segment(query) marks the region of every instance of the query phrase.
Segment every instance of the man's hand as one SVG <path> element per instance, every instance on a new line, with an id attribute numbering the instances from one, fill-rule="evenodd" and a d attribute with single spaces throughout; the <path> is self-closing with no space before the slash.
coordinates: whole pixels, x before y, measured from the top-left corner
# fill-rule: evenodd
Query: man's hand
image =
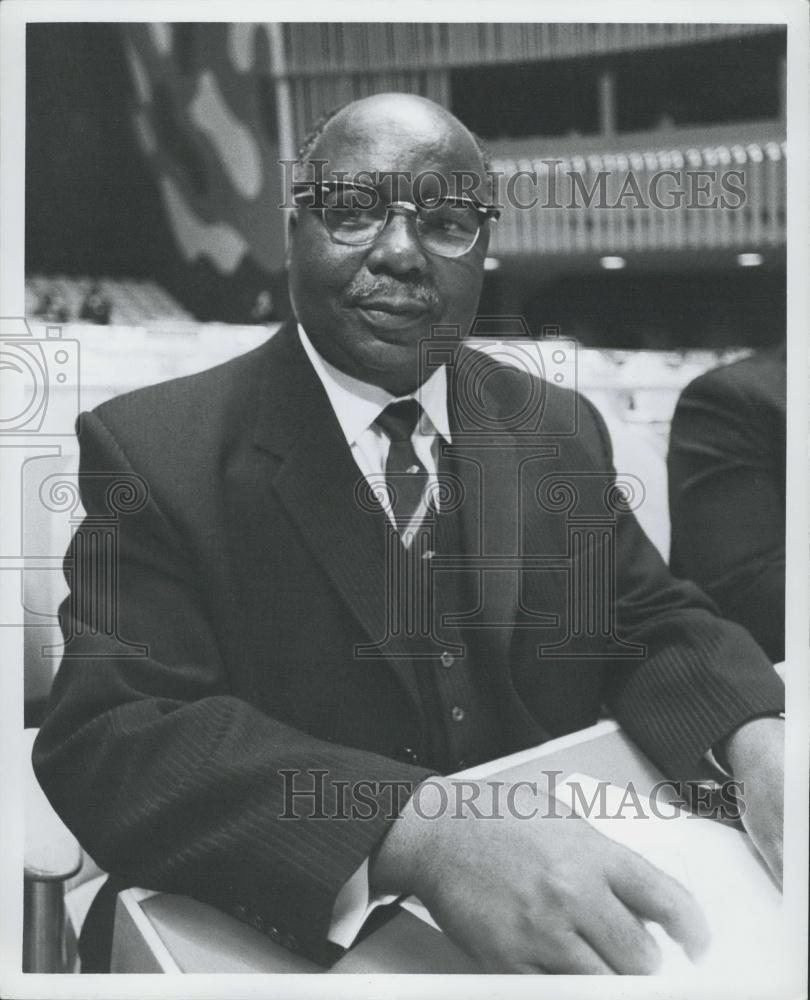
<path id="1" fill-rule="evenodd" d="M 724 746 L 725 754 L 735 779 L 743 784 L 742 799 L 745 807 L 742 822 L 752 841 L 766 862 L 781 887 L 782 881 L 784 776 L 784 720 L 769 717 L 751 720 L 734 731 L 726 740 Z"/>
<path id="2" fill-rule="evenodd" d="M 708 945 L 708 928 L 696 901 L 680 884 L 631 851 L 596 832 L 584 819 L 562 815 L 540 791 L 516 789 L 512 807 L 498 818 L 455 817 L 453 808 L 441 810 L 439 787 L 447 790 L 446 802 L 454 803 L 452 779 L 432 779 L 419 789 L 436 793 L 435 801 L 421 793 L 419 815 L 410 801 L 371 861 L 371 883 L 375 891 L 414 892 L 442 929 L 490 972 L 518 973 L 644 974 L 654 972 L 660 963 L 660 950 L 642 921 L 656 921 L 696 959 Z M 480 800 L 488 798 L 484 787 Z"/>

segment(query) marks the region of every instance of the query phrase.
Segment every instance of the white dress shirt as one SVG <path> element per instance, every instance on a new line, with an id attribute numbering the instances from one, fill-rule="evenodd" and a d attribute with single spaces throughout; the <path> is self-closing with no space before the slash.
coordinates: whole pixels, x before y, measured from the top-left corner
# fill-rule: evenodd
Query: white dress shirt
<path id="1" fill-rule="evenodd" d="M 297 328 L 302 345 L 326 392 L 358 468 L 372 487 L 383 482 L 390 443 L 389 438 L 375 422 L 384 409 L 394 401 L 415 398 L 420 404 L 423 411 L 411 440 L 416 454 L 429 476 L 421 503 L 409 526 L 412 531 L 421 523 L 427 508 L 427 499 L 432 495 L 438 510 L 437 470 L 439 434 L 449 443 L 451 438 L 447 408 L 447 376 L 445 366 L 438 367 L 416 391 L 403 396 L 394 396 L 383 389 L 343 373 L 328 362 L 317 352 L 300 323 Z M 385 491 L 374 490 L 393 525 L 394 516 Z"/>
<path id="2" fill-rule="evenodd" d="M 343 373 L 328 362 L 317 352 L 300 323 L 298 331 L 302 345 L 325 390 L 358 468 L 372 488 L 384 478 L 390 442 L 386 434 L 375 423 L 379 415 L 391 402 L 414 397 L 421 405 L 423 412 L 412 437 L 412 443 L 417 456 L 428 474 L 428 479 L 421 503 L 411 522 L 410 529 L 418 527 L 427 508 L 427 498 L 432 495 L 438 510 L 437 474 L 439 434 L 449 443 L 451 439 L 447 407 L 447 375 L 445 366 L 439 368 L 414 392 L 402 397 L 393 396 L 385 390 Z M 370 897 L 368 878 L 368 858 L 342 887 L 336 899 L 327 939 L 345 948 L 350 947 L 371 912 L 378 906 L 392 902 L 399 897 L 395 894 Z M 391 522 L 396 524 L 384 491 L 376 491 Z"/>

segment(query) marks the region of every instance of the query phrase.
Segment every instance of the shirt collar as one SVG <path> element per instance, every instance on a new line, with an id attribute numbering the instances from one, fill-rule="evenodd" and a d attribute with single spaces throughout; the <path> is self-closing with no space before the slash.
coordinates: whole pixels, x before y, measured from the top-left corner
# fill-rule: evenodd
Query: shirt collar
<path id="1" fill-rule="evenodd" d="M 369 428 L 388 404 L 398 399 L 416 398 L 422 406 L 424 414 L 433 428 L 421 427 L 423 433 L 439 433 L 449 444 L 451 437 L 447 407 L 447 375 L 445 366 L 438 367 L 421 386 L 411 393 L 401 397 L 394 396 L 378 386 L 364 382 L 337 369 L 320 355 L 299 322 L 298 333 L 303 347 L 325 390 L 348 444 L 353 447 L 363 432 Z"/>

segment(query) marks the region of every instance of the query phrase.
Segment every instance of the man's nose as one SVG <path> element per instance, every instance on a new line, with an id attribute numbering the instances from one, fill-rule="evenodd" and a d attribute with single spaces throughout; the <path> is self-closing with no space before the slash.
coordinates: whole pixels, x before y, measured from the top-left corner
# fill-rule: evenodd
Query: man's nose
<path id="1" fill-rule="evenodd" d="M 372 272 L 384 270 L 400 275 L 412 272 L 422 274 L 428 269 L 427 257 L 419 242 L 415 228 L 415 221 L 406 215 L 399 213 L 390 213 L 386 225 L 373 244 L 366 261 L 368 269 Z"/>

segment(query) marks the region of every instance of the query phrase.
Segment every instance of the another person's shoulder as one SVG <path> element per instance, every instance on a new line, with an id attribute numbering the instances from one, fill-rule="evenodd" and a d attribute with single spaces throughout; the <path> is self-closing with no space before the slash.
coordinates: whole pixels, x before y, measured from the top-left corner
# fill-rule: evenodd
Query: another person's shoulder
<path id="1" fill-rule="evenodd" d="M 691 398 L 700 398 L 708 396 L 725 397 L 736 397 L 746 400 L 771 401 L 778 405 L 786 397 L 786 358 L 784 346 L 759 351 L 743 359 L 711 369 L 696 378 L 686 386 L 682 394 L 682 402 L 686 402 Z"/>

